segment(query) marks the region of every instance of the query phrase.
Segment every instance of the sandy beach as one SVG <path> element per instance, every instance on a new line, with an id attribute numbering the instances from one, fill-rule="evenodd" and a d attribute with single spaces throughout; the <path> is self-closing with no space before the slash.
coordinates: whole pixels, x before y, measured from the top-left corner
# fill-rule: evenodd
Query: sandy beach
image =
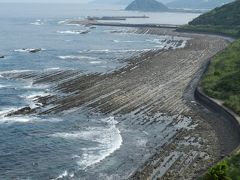
<path id="1" fill-rule="evenodd" d="M 36 99 L 43 106 L 36 109 L 29 109 L 21 110 L 12 114 L 61 114 L 67 111 L 88 112 L 89 114 L 100 113 L 113 118 L 118 122 L 117 126 L 121 133 L 123 141 L 120 148 L 102 161 L 76 174 L 75 179 L 160 179 L 194 179 L 203 173 L 210 166 L 234 150 L 240 142 L 240 135 L 238 129 L 226 119 L 208 110 L 195 101 L 194 92 L 210 58 L 223 49 L 230 43 L 227 39 L 219 36 L 194 34 L 189 33 L 177 32 L 173 29 L 159 28 L 137 28 L 134 33 L 177 36 L 189 38 L 184 48 L 163 50 L 155 50 L 142 53 L 133 58 L 124 60 L 128 62 L 127 66 L 107 74 L 92 74 L 84 75 L 80 72 L 70 70 L 66 71 L 59 70 L 42 73 L 26 72 L 5 74 L 3 75 L 15 79 L 31 80 L 35 84 L 50 84 L 53 91 L 58 92 L 58 95 L 50 95 Z"/>

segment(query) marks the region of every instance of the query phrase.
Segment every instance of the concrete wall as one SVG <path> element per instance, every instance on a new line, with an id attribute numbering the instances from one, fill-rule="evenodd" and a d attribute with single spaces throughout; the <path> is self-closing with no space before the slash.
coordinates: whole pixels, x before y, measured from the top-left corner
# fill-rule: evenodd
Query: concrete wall
<path id="1" fill-rule="evenodd" d="M 200 87 L 197 87 L 194 95 L 196 100 L 200 103 L 206 107 L 210 110 L 215 112 L 227 119 L 234 125 L 239 133 L 240 133 L 240 123 L 237 116 L 232 112 L 223 106 L 219 104 L 215 101 L 203 93 L 203 92 Z"/>

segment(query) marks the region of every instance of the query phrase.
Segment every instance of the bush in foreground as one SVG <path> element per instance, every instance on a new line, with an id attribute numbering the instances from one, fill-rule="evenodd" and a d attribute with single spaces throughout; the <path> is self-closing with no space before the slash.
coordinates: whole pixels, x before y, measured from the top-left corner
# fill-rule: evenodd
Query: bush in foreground
<path id="1" fill-rule="evenodd" d="M 231 178 L 227 177 L 227 174 L 228 166 L 226 162 L 227 161 L 225 161 L 218 163 L 218 164 L 210 169 L 206 175 L 204 179 L 207 180 L 228 180 Z"/>
<path id="2" fill-rule="evenodd" d="M 240 153 L 238 153 L 234 155 L 221 162 L 220 162 L 209 170 L 206 175 L 202 178 L 200 179 L 205 180 L 240 180 Z"/>

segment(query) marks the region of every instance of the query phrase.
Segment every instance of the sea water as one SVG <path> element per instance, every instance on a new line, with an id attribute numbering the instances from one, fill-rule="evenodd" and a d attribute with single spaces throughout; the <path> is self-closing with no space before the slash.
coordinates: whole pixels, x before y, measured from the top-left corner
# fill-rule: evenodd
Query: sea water
<path id="1" fill-rule="evenodd" d="M 129 58 L 152 49 L 160 49 L 168 47 L 175 47 L 178 38 L 169 36 L 159 36 L 144 34 L 135 34 L 133 28 L 105 27 L 96 27 L 92 28 L 76 25 L 68 25 L 64 23 L 67 19 L 77 19 L 91 16 L 148 15 L 150 19 L 127 20 L 130 23 L 185 24 L 199 14 L 169 13 L 152 13 L 126 12 L 118 9 L 110 10 L 81 6 L 83 5 L 57 4 L 0 4 L 0 55 L 4 55 L 5 59 L 0 59 L 0 179 L 55 179 L 74 178 L 76 173 L 87 172 L 87 167 L 98 163 L 119 148 L 124 140 L 117 126 L 118 122 L 112 117 L 97 114 L 93 115 L 84 114 L 77 110 L 67 111 L 60 114 L 40 116 L 19 116 L 5 117 L 8 113 L 20 108 L 28 106 L 33 108 L 37 106 L 34 102 L 34 98 L 51 94 L 51 85 L 33 85 L 31 80 L 26 81 L 9 78 L 10 74 L 25 72 L 41 72 L 61 70 L 77 70 L 84 74 L 93 73 L 108 73 L 126 65 Z M 40 52 L 29 54 L 28 50 L 33 48 L 41 48 Z M 183 47 L 186 39 L 181 39 Z M 172 44 L 167 42 L 172 39 Z M 83 34 L 86 30 L 89 33 Z"/>

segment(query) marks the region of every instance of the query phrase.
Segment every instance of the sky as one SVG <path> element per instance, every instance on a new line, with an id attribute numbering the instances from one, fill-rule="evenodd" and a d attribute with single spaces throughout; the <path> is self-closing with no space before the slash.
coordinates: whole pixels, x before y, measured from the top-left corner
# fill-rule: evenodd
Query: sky
<path id="1" fill-rule="evenodd" d="M 2 2 L 7 3 L 87 3 L 93 1 L 97 1 L 95 0 L 0 0 L 0 3 L 4 3 Z M 158 0 L 161 2 L 168 2 L 172 0 L 170 0 Z M 121 0 L 111 0 L 114 2 L 118 2 Z M 101 2 L 101 0 L 97 0 L 100 2 Z"/>
<path id="2" fill-rule="evenodd" d="M 30 3 L 37 2 L 37 3 L 41 2 L 39 3 L 51 3 L 49 2 L 54 3 L 71 3 L 69 2 L 74 3 L 86 3 L 91 1 L 93 0 L 0 0 L 0 2 L 6 2 L 10 3 L 11 2 L 24 3 L 22 2 L 27 3 L 25 2 Z"/>

